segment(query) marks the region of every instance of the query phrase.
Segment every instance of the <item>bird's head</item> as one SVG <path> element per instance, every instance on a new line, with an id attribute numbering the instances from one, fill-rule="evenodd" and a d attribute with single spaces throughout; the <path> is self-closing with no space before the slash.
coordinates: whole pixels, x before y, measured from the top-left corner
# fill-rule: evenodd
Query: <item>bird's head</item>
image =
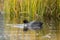
<path id="1" fill-rule="evenodd" d="M 24 26 L 23 31 L 28 31 L 27 25 L 28 21 L 29 20 L 23 20 Z"/>

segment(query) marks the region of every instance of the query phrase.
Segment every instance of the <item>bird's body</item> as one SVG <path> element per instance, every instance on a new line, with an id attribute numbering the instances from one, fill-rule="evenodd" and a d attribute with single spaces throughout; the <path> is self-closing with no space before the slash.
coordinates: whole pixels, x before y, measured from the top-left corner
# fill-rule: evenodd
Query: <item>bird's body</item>
<path id="1" fill-rule="evenodd" d="M 44 23 L 37 21 L 39 22 L 35 21 L 31 21 L 33 22 L 28 23 L 27 27 L 29 28 L 27 29 L 36 30 L 40 30 L 42 28 L 42 24 Z"/>

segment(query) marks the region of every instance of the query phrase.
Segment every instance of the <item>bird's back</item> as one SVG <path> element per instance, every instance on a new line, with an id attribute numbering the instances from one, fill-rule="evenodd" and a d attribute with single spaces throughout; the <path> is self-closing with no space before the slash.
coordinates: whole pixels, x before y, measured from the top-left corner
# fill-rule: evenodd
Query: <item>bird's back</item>
<path id="1" fill-rule="evenodd" d="M 37 30 L 41 29 L 42 27 L 42 25 L 43 23 L 39 21 L 34 21 L 30 23 L 28 24 L 30 25 L 28 25 L 30 29 Z"/>

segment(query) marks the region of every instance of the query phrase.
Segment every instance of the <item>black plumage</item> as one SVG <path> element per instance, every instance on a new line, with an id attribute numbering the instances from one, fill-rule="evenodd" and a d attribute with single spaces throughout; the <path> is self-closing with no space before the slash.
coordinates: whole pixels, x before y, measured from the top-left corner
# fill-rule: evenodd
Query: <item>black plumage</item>
<path id="1" fill-rule="evenodd" d="M 27 19 L 26 21 L 25 19 L 23 22 L 27 25 L 24 27 L 24 31 L 27 31 L 28 29 L 31 30 L 38 30 L 42 29 L 42 27 L 43 23 L 39 21 L 33 21 L 28 23 Z"/>

